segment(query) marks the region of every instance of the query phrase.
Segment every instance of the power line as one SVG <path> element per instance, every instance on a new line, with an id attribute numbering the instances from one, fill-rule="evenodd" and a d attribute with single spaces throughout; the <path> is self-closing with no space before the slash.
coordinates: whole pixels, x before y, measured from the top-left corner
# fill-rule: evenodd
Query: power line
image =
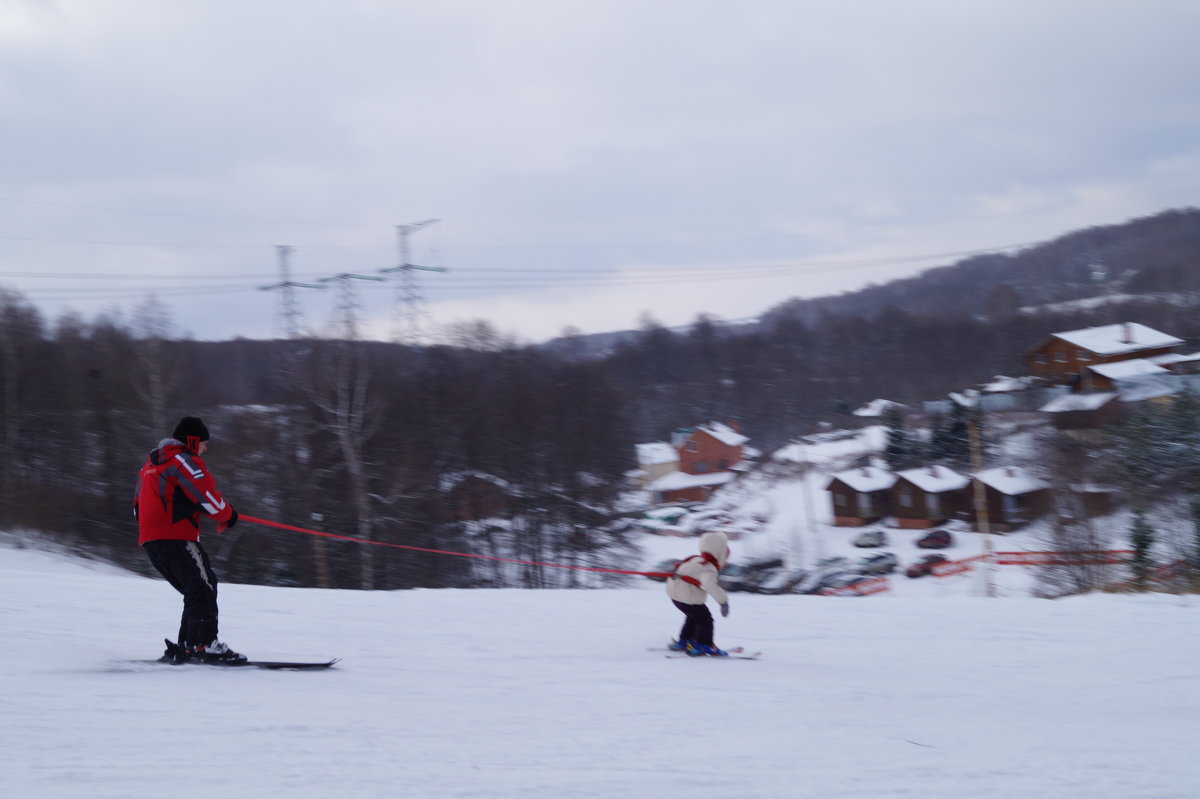
<path id="1" fill-rule="evenodd" d="M 300 320 L 301 314 L 295 294 L 295 288 L 305 288 L 323 290 L 323 285 L 292 281 L 289 258 L 292 251 L 291 246 L 281 245 L 276 248 L 280 272 L 280 281 L 267 286 L 260 286 L 259 291 L 278 291 L 280 296 L 279 325 L 285 337 L 289 339 L 299 338 L 301 330 Z"/>
<path id="2" fill-rule="evenodd" d="M 380 269 L 382 274 L 396 274 L 398 278 L 395 311 L 393 322 L 393 339 L 417 346 L 422 343 L 422 323 L 425 312 L 423 295 L 421 291 L 417 273 L 421 271 L 447 272 L 443 266 L 420 266 L 410 262 L 408 239 L 410 235 L 440 220 L 431 218 L 416 223 L 395 225 L 398 236 L 400 262 L 397 266 Z"/>
<path id="3" fill-rule="evenodd" d="M 896 256 L 881 256 L 869 258 L 801 261 L 745 266 L 726 264 L 715 264 L 680 267 L 657 267 L 625 272 L 636 276 L 654 277 L 687 274 L 726 273 L 732 276 L 747 276 L 753 274 L 784 273 L 816 267 L 843 268 L 865 268 L 915 262 L 945 258 L 992 254 L 1035 246 L 1044 242 L 1026 242 L 963 250 Z M 193 273 L 162 275 L 115 273 L 0 271 L 0 277 L 64 279 L 124 279 L 157 280 L 251 278 L 264 279 L 274 276 L 266 273 Z M 456 269 L 454 275 L 486 275 L 489 281 L 503 280 L 510 281 L 527 280 L 532 278 L 509 278 L 504 275 L 557 275 L 569 278 L 576 275 L 610 274 L 621 271 L 610 267 L 525 267 L 498 269 Z M 464 278 L 453 277 L 446 280 L 463 283 Z M 465 280 L 480 280 L 468 276 Z M 438 266 L 431 269 L 442 271 Z"/>
<path id="4" fill-rule="evenodd" d="M 157 210 L 118 208 L 110 207 L 13 198 L 0 198 L 0 202 L 19 204 L 66 208 L 138 215 L 167 216 L 172 217 L 256 223 L 302 225 L 307 226 L 360 227 L 362 224 L 318 222 L 298 220 L 263 219 L 259 218 Z"/>

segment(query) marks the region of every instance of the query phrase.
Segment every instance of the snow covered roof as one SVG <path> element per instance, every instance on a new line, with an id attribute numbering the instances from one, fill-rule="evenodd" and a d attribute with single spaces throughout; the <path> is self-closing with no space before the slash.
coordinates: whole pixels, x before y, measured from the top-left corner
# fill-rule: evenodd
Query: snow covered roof
<path id="1" fill-rule="evenodd" d="M 1112 380 L 1119 380 L 1134 377 L 1155 374 L 1167 374 L 1168 370 L 1146 359 L 1131 359 L 1109 363 L 1092 365 L 1087 367 L 1092 371 Z"/>
<path id="2" fill-rule="evenodd" d="M 997 375 L 990 381 L 979 386 L 979 390 L 985 393 L 1006 393 L 1024 390 L 1041 382 L 1039 378 L 1030 376 L 1022 377 L 1010 377 L 1002 375 Z"/>
<path id="3" fill-rule="evenodd" d="M 865 466 L 835 473 L 830 475 L 831 482 L 837 479 L 859 493 L 867 493 L 889 489 L 894 483 L 897 477 L 890 471 L 871 466 Z"/>
<path id="4" fill-rule="evenodd" d="M 1153 348 L 1176 346 L 1183 343 L 1183 340 L 1158 331 L 1136 322 L 1129 322 L 1081 329 L 1053 334 L 1057 338 L 1100 355 L 1112 355 Z"/>
<path id="5" fill-rule="evenodd" d="M 508 481 L 487 473 L 470 470 L 445 473 L 439 479 L 439 490 L 445 492 L 450 491 L 460 484 L 468 480 L 478 480 L 490 483 L 506 491 L 515 492 L 515 487 Z"/>
<path id="6" fill-rule="evenodd" d="M 650 442 L 635 445 L 638 463 L 645 465 L 651 465 L 673 463 L 679 460 L 678 452 L 667 442 Z"/>
<path id="7" fill-rule="evenodd" d="M 723 443 L 732 446 L 737 446 L 743 444 L 749 440 L 749 438 L 739 433 L 727 425 L 720 422 L 710 422 L 696 429 L 704 431 L 716 438 Z"/>
<path id="8" fill-rule="evenodd" d="M 851 412 L 853 415 L 863 417 L 877 417 L 881 416 L 888 410 L 892 408 L 901 408 L 905 407 L 903 404 L 892 401 L 886 399 L 878 398 L 862 405 L 858 408 Z"/>
<path id="9" fill-rule="evenodd" d="M 982 471 L 974 475 L 983 483 L 1006 495 L 1014 496 L 1048 488 L 1049 484 L 1035 477 L 1020 467 L 1000 467 Z"/>
<path id="10" fill-rule="evenodd" d="M 650 491 L 671 491 L 703 486 L 711 486 L 722 485 L 734 479 L 735 475 L 730 472 L 717 472 L 695 475 L 679 472 L 673 472 L 654 481 L 645 487 Z"/>
<path id="11" fill-rule="evenodd" d="M 1055 398 L 1041 407 L 1040 412 L 1055 413 L 1077 411 L 1093 411 L 1098 409 L 1116 398 L 1116 394 L 1112 392 L 1099 392 L 1083 394 L 1069 394 Z"/>
<path id="12" fill-rule="evenodd" d="M 1181 387 L 1179 377 L 1166 373 L 1161 374 L 1146 374 L 1135 376 L 1119 382 L 1117 386 L 1119 399 L 1123 402 L 1137 402 L 1177 394 Z"/>
<path id="13" fill-rule="evenodd" d="M 1169 353 L 1155 356 L 1145 359 L 1149 362 L 1163 366 L 1200 361 L 1200 352 L 1186 355 L 1178 353 Z"/>
<path id="14" fill-rule="evenodd" d="M 942 466 L 933 465 L 899 472 L 897 476 L 905 479 L 927 493 L 939 493 L 961 489 L 969 484 L 969 478 Z"/>

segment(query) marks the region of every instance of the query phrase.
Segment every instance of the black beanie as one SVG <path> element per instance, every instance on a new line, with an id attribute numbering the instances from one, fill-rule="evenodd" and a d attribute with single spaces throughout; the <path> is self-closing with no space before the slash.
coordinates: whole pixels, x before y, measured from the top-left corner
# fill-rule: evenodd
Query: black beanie
<path id="1" fill-rule="evenodd" d="M 173 432 L 172 437 L 185 444 L 191 449 L 197 449 L 198 442 L 210 440 L 210 433 L 200 418 L 188 416 L 181 419 Z"/>

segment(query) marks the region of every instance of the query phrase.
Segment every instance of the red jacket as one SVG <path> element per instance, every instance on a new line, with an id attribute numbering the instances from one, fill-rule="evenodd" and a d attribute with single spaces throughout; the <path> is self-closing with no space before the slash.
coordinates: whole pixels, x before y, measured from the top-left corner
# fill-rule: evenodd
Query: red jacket
<path id="1" fill-rule="evenodd" d="M 202 512 L 217 519 L 219 532 L 235 512 L 217 491 L 214 480 L 200 457 L 175 439 L 165 439 L 150 455 L 139 473 L 134 496 L 134 512 L 139 524 L 139 546 L 148 541 L 164 539 L 198 541 L 200 532 L 199 520 Z"/>

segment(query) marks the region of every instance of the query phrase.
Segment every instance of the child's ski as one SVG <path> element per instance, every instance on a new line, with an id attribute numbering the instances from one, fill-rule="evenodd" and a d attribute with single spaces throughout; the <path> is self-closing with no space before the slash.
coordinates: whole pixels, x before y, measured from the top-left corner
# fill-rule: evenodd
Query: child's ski
<path id="1" fill-rule="evenodd" d="M 658 652 L 674 652 L 680 654 L 686 654 L 686 651 L 673 649 L 666 647 L 647 647 L 647 651 Z M 744 652 L 744 647 L 739 646 L 726 650 L 726 651 L 732 654 L 739 653 L 739 654 Z"/>
<path id="2" fill-rule="evenodd" d="M 693 656 L 682 652 L 666 654 L 665 657 L 673 659 L 677 659 L 684 658 L 700 660 L 728 660 L 732 659 L 755 660 L 760 659 L 763 654 L 761 651 L 748 654 L 741 654 L 735 653 L 731 650 L 726 650 L 731 653 L 724 656 L 701 655 Z"/>

